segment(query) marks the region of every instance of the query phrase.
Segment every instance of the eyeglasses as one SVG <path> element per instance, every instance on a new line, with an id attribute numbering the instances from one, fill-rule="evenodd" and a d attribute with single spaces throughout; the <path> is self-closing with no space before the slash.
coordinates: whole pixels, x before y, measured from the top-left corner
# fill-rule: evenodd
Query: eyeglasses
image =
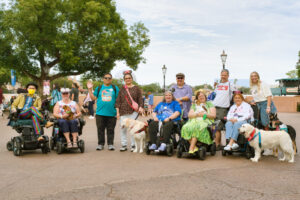
<path id="1" fill-rule="evenodd" d="M 123 79 L 125 80 L 129 80 L 133 78 L 129 77 L 127 78 Z"/>
<path id="2" fill-rule="evenodd" d="M 177 77 L 177 79 L 184 79 L 184 77 Z"/>
<path id="3" fill-rule="evenodd" d="M 104 77 L 104 79 L 109 80 L 113 79 L 110 77 Z"/>

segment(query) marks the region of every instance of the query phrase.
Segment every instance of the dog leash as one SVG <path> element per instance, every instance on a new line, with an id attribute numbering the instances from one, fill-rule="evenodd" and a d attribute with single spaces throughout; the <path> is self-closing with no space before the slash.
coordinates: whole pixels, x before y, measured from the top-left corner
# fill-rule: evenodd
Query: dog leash
<path id="1" fill-rule="evenodd" d="M 261 133 L 259 132 L 252 137 L 248 139 L 248 143 L 249 142 L 256 138 L 257 134 L 259 137 L 259 147 L 261 148 L 262 147 L 261 142 Z"/>

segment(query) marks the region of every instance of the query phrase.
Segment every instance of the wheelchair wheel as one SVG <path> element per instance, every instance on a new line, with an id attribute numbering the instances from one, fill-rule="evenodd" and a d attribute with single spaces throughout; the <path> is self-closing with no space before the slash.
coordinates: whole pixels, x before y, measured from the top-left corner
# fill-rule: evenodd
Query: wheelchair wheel
<path id="1" fill-rule="evenodd" d="M 21 145 L 20 141 L 16 138 L 14 138 L 13 147 L 13 152 L 15 156 L 20 156 L 22 153 Z"/>
<path id="2" fill-rule="evenodd" d="M 13 151 L 13 142 L 12 141 L 8 141 L 6 146 L 8 151 Z"/>
<path id="3" fill-rule="evenodd" d="M 222 152 L 222 156 L 226 156 L 226 152 L 223 148 Z"/>
<path id="4" fill-rule="evenodd" d="M 150 148 L 150 143 L 147 143 L 146 148 L 146 154 L 149 155 L 150 155 L 150 151 L 149 146 Z"/>
<path id="5" fill-rule="evenodd" d="M 56 145 L 56 150 L 57 154 L 61 154 L 63 150 L 63 144 L 61 142 L 57 142 Z"/>
<path id="6" fill-rule="evenodd" d="M 54 138 L 52 137 L 51 136 L 50 142 L 50 146 L 51 150 L 54 150 L 55 146 Z"/>
<path id="7" fill-rule="evenodd" d="M 174 148 L 173 145 L 174 144 L 167 144 L 166 150 L 167 156 L 171 157 L 173 154 L 174 149 L 172 148 Z"/>
<path id="8" fill-rule="evenodd" d="M 183 147 L 180 145 L 178 145 L 177 154 L 176 153 L 177 157 L 177 158 L 181 158 L 182 156 L 183 151 Z"/>
<path id="9" fill-rule="evenodd" d="M 46 153 L 50 152 L 49 144 L 49 140 L 47 143 L 46 141 L 41 149 L 43 154 L 48 154 Z"/>
<path id="10" fill-rule="evenodd" d="M 210 153 L 213 157 L 216 153 L 216 145 L 217 144 L 213 143 L 210 148 Z"/>
<path id="11" fill-rule="evenodd" d="M 254 152 L 253 148 L 252 148 L 248 145 L 247 144 L 245 155 L 247 159 L 249 159 L 253 157 L 254 157 Z"/>
<path id="12" fill-rule="evenodd" d="M 78 142 L 78 146 L 80 150 L 81 153 L 84 153 L 85 149 L 85 145 L 83 140 L 79 140 Z"/>
<path id="13" fill-rule="evenodd" d="M 200 160 L 205 160 L 206 156 L 206 147 L 200 147 L 199 152 L 198 150 L 198 155 Z"/>

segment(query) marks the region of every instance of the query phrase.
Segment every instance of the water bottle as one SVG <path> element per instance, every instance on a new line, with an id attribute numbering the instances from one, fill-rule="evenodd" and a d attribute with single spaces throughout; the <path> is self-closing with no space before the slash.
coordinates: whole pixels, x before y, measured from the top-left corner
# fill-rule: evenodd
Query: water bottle
<path id="1" fill-rule="evenodd" d="M 54 133 L 56 136 L 59 132 L 59 129 L 60 128 L 56 127 L 54 129 Z"/>
<path id="2" fill-rule="evenodd" d="M 280 128 L 280 130 L 284 130 L 284 131 L 288 132 L 287 126 L 284 124 L 283 124 L 279 126 Z"/>

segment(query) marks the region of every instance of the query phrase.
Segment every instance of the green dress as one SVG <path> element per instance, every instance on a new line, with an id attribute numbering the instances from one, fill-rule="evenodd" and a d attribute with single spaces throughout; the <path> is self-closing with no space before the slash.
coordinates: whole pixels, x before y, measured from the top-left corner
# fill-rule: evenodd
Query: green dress
<path id="1" fill-rule="evenodd" d="M 213 123 L 213 120 L 206 118 L 204 121 L 202 117 L 199 117 L 195 118 L 189 119 L 187 123 L 183 126 L 181 131 L 181 135 L 184 139 L 189 140 L 194 137 L 199 141 L 206 144 L 212 144 L 213 142 L 210 137 L 210 135 L 207 129 L 207 126 Z M 210 108 L 215 106 L 210 102 L 206 102 L 204 105 L 204 106 L 207 110 L 207 114 L 210 114 Z M 192 109 L 196 112 L 200 110 L 199 106 L 196 106 L 196 104 L 193 104 L 191 108 Z"/>

